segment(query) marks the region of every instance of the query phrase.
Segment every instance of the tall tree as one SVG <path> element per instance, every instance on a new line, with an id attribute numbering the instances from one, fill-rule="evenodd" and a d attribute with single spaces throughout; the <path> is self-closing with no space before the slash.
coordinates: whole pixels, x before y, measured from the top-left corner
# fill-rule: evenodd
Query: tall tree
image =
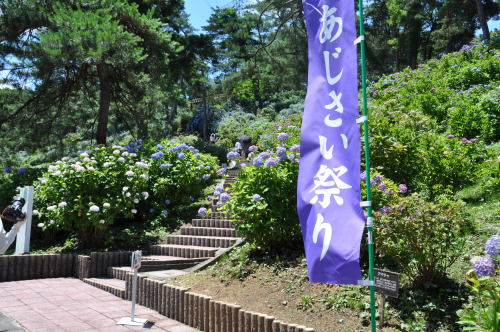
<path id="1" fill-rule="evenodd" d="M 7 0 L 0 3 L 0 58 L 4 67 L 11 68 L 11 75 L 6 79 L 16 85 L 26 79 L 33 93 L 20 108 L 0 119 L 0 125 L 24 111 L 48 114 L 56 107 L 58 116 L 65 116 L 68 103 L 79 97 L 99 100 L 96 118 L 97 122 L 96 140 L 97 144 L 106 144 L 106 140 L 111 106 L 116 104 L 116 109 L 123 109 L 138 103 L 146 96 L 148 89 L 158 87 L 162 81 L 169 79 L 168 67 L 172 60 L 181 49 L 181 45 L 172 38 L 174 31 L 178 30 L 178 26 L 168 27 L 153 16 L 165 15 L 165 5 L 141 13 L 139 4 L 123 0 L 103 0 L 88 2 L 75 1 Z M 182 1 L 171 1 L 175 10 L 182 9 Z"/>

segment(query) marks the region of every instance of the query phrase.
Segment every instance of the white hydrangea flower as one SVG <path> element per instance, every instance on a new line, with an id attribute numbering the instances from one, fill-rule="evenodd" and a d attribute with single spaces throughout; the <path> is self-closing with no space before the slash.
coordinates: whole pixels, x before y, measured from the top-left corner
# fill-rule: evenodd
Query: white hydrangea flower
<path id="1" fill-rule="evenodd" d="M 47 209 L 48 211 L 52 211 L 56 209 L 56 208 L 55 204 L 54 206 L 48 206 Z"/>
<path id="2" fill-rule="evenodd" d="M 148 165 L 146 163 L 142 162 L 136 162 L 135 165 L 137 165 L 139 167 L 144 168 L 148 168 Z"/>
<path id="3" fill-rule="evenodd" d="M 91 166 L 87 168 L 87 170 L 92 171 L 96 170 L 95 169 L 95 168 Z"/>
<path id="4" fill-rule="evenodd" d="M 55 223 L 55 221 L 54 220 L 50 220 L 49 223 L 50 225 L 51 223 L 51 225 Z"/>
<path id="5" fill-rule="evenodd" d="M 94 212 L 99 212 L 100 209 L 99 208 L 97 205 L 92 205 L 89 209 L 89 211 Z"/>
<path id="6" fill-rule="evenodd" d="M 45 184 L 47 183 L 47 179 L 43 178 L 41 178 L 40 181 L 40 183 Z"/>
<path id="7" fill-rule="evenodd" d="M 132 201 L 136 204 L 140 203 L 139 202 L 139 198 L 138 200 L 137 198 Z"/>
<path id="8" fill-rule="evenodd" d="M 129 187 L 126 187 L 126 186 L 121 189 L 124 191 L 128 191 L 129 189 Z"/>
<path id="9" fill-rule="evenodd" d="M 125 174 L 128 176 L 133 176 L 135 173 L 134 172 L 129 170 L 129 172 L 128 170 Z"/>
<path id="10" fill-rule="evenodd" d="M 67 203 L 63 201 L 64 202 L 61 202 L 57 205 L 62 208 L 63 208 L 67 206 Z"/>
<path id="11" fill-rule="evenodd" d="M 103 207 L 105 208 L 109 208 L 110 206 L 110 204 L 106 202 L 107 203 L 103 203 Z"/>
<path id="12" fill-rule="evenodd" d="M 127 197 L 131 197 L 131 193 L 129 192 L 128 192 L 124 195 Z"/>
<path id="13" fill-rule="evenodd" d="M 121 152 L 117 149 L 113 151 L 114 156 L 115 155 L 119 155 L 120 153 Z"/>
<path id="14" fill-rule="evenodd" d="M 137 212 L 137 210 L 135 209 L 131 209 L 131 213 L 134 214 L 138 213 Z"/>
<path id="15" fill-rule="evenodd" d="M 55 176 L 60 176 L 61 174 L 61 172 L 60 171 L 56 171 L 52 174 Z"/>
<path id="16" fill-rule="evenodd" d="M 146 199 L 149 197 L 149 193 L 147 192 L 142 192 L 143 197 Z"/>
<path id="17" fill-rule="evenodd" d="M 69 159 L 69 157 L 64 157 L 60 160 L 64 161 L 68 161 Z"/>
<path id="18" fill-rule="evenodd" d="M 51 172 L 55 171 L 57 170 L 57 166 L 53 165 L 51 165 L 48 167 L 48 171 Z"/>
<path id="19" fill-rule="evenodd" d="M 39 215 L 39 211 L 37 210 L 33 210 L 32 213 L 32 215 L 36 216 Z"/>
<path id="20" fill-rule="evenodd" d="M 119 157 L 117 160 L 120 162 L 125 162 L 125 159 L 123 157 Z"/>
<path id="21" fill-rule="evenodd" d="M 145 179 L 148 179 L 148 175 L 146 174 L 141 174 L 141 177 Z"/>
<path id="22" fill-rule="evenodd" d="M 84 152 L 80 154 L 80 157 L 85 158 L 87 158 L 89 156 L 87 152 Z"/>
<path id="23" fill-rule="evenodd" d="M 91 160 L 91 159 L 87 157 L 83 159 L 83 162 L 90 162 Z"/>
<path id="24" fill-rule="evenodd" d="M 121 154 L 124 158 L 125 157 L 129 155 L 130 154 L 126 151 Z"/>
<path id="25" fill-rule="evenodd" d="M 38 222 L 37 227 L 42 228 L 44 227 L 44 223 L 39 223 Z"/>
<path id="26" fill-rule="evenodd" d="M 77 172 L 84 172 L 85 170 L 85 168 L 81 166 L 77 166 L 75 170 Z"/>
<path id="27" fill-rule="evenodd" d="M 136 157 L 138 155 L 135 153 L 130 153 L 129 155 L 132 157 Z"/>
<path id="28" fill-rule="evenodd" d="M 103 220 L 100 220 L 99 223 L 101 224 L 103 224 L 107 221 Z"/>
<path id="29" fill-rule="evenodd" d="M 107 168 L 111 166 L 113 164 L 110 162 L 105 162 L 103 165 L 104 168 Z"/>

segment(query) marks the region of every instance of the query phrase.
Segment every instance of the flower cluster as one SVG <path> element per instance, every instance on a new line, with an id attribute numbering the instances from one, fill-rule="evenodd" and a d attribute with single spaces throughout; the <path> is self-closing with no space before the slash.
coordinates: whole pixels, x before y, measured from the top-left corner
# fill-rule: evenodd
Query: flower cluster
<path id="1" fill-rule="evenodd" d="M 497 267 L 498 262 L 497 259 L 500 254 L 500 235 L 496 234 L 491 237 L 486 241 L 485 250 L 487 256 L 477 257 L 472 259 L 473 268 L 479 277 L 492 276 L 494 275 Z"/>

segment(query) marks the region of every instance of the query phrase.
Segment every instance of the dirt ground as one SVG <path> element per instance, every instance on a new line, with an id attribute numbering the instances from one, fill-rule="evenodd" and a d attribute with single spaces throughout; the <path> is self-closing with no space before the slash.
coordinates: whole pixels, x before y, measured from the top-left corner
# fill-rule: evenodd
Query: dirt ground
<path id="1" fill-rule="evenodd" d="M 174 284 L 190 288 L 197 293 L 211 296 L 216 300 L 239 305 L 244 309 L 270 315 L 284 322 L 298 324 L 313 328 L 318 332 L 346 332 L 369 331 L 369 310 L 344 308 L 326 309 L 324 298 L 335 297 L 336 293 L 345 293 L 345 289 L 338 289 L 343 286 L 321 284 L 312 284 L 307 281 L 307 270 L 304 263 L 297 266 L 285 268 L 277 271 L 275 267 L 260 264 L 250 275 L 239 279 L 222 275 L 216 266 L 206 270 L 179 277 L 174 280 Z M 389 317 L 384 328 L 377 331 L 399 331 L 399 320 Z M 358 301 L 358 305 L 368 306 L 368 293 L 366 289 L 356 295 L 363 297 L 364 303 Z"/>

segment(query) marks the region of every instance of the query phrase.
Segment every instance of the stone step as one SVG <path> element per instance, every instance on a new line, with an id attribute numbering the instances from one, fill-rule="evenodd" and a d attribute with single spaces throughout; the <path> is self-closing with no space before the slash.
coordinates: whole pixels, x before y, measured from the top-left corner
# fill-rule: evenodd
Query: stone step
<path id="1" fill-rule="evenodd" d="M 218 248 L 187 245 L 177 244 L 161 244 L 159 245 L 152 245 L 149 247 L 151 255 L 161 255 L 182 257 L 189 258 L 202 258 L 214 257 Z"/>
<path id="2" fill-rule="evenodd" d="M 169 235 L 165 240 L 165 244 L 190 245 L 197 246 L 210 247 L 227 248 L 232 246 L 236 242 L 237 238 L 219 237 L 208 237 L 198 236 L 176 235 Z"/>
<path id="3" fill-rule="evenodd" d="M 234 228 L 234 224 L 231 220 L 227 219 L 213 219 L 215 220 L 209 219 L 193 219 L 191 224 L 195 227 L 205 227 L 226 228 Z"/>
<path id="4" fill-rule="evenodd" d="M 125 281 L 120 279 L 112 278 L 85 278 L 82 280 L 86 283 L 98 288 L 106 291 L 112 294 L 121 298 L 125 298 Z"/>
<path id="5" fill-rule="evenodd" d="M 205 236 L 212 237 L 238 237 L 236 230 L 229 228 L 220 228 L 198 227 L 188 227 L 184 226 L 180 228 L 181 232 L 181 235 Z"/>

